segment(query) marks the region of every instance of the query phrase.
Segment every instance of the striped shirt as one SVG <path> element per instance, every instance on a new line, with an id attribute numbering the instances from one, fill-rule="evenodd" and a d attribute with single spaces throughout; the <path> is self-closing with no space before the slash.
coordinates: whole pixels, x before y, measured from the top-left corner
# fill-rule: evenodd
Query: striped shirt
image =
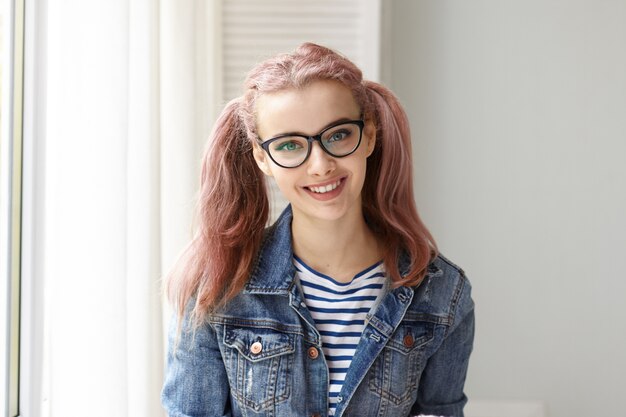
<path id="1" fill-rule="evenodd" d="M 300 283 L 304 295 L 305 301 L 322 339 L 322 347 L 329 370 L 329 415 L 334 415 L 339 395 L 348 369 L 365 325 L 366 316 L 382 291 L 386 278 L 382 262 L 377 263 L 354 276 L 351 282 L 343 283 L 338 282 L 332 278 L 314 270 L 294 255 L 294 263 L 296 270 L 296 276 Z"/>

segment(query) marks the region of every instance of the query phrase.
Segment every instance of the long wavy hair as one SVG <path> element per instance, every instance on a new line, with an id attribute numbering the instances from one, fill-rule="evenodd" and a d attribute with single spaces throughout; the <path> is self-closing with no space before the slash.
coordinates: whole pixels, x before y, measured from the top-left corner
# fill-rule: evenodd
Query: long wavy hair
<path id="1" fill-rule="evenodd" d="M 343 56 L 325 47 L 305 42 L 292 53 L 279 55 L 262 62 L 252 69 L 245 80 L 243 95 L 228 103 L 216 122 L 209 139 L 203 159 L 197 210 L 197 229 L 193 238 L 165 280 L 166 294 L 181 318 L 189 308 L 192 321 L 199 324 L 204 318 L 239 293 L 246 283 L 262 243 L 264 230 L 268 221 L 269 206 L 264 175 L 257 166 L 253 157 L 253 143 L 257 138 L 255 112 L 256 101 L 260 95 L 292 88 L 299 89 L 317 80 L 336 80 L 349 89 L 366 120 L 373 120 L 377 130 L 375 148 L 367 161 L 366 175 L 362 196 L 363 212 L 369 226 L 385 248 L 383 259 L 388 273 L 395 286 L 415 286 L 423 279 L 428 265 L 437 252 L 433 238 L 419 217 L 413 197 L 411 139 L 407 116 L 394 94 L 381 84 L 364 80 L 358 67 Z M 397 264 L 398 258 L 403 251 L 410 258 L 411 264 L 409 273 L 401 277 Z"/>

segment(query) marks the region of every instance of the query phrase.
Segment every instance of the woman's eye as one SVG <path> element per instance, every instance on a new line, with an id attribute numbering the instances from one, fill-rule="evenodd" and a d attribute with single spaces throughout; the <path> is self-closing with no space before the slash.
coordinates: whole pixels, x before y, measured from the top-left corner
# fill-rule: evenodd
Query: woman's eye
<path id="1" fill-rule="evenodd" d="M 349 132 L 343 131 L 338 131 L 333 133 L 332 134 L 327 141 L 330 142 L 330 143 L 340 141 L 344 139 L 348 136 Z"/>
<path id="2" fill-rule="evenodd" d="M 292 141 L 286 141 L 288 142 L 283 142 L 277 145 L 275 149 L 277 151 L 293 151 L 297 150 L 301 148 L 301 146 L 298 142 Z"/>

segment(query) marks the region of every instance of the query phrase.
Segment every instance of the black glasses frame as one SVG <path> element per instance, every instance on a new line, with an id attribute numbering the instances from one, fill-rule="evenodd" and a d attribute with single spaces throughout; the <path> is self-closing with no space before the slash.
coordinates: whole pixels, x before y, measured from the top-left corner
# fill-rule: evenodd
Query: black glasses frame
<path id="1" fill-rule="evenodd" d="M 350 155 L 356 151 L 359 147 L 361 142 L 364 125 L 364 120 L 348 120 L 346 121 L 340 121 L 326 128 L 316 135 L 310 136 L 299 134 L 286 134 L 277 136 L 264 141 L 259 138 L 258 142 L 272 160 L 275 163 L 279 166 L 285 168 L 297 168 L 306 162 L 310 156 L 313 144 L 315 141 L 319 142 L 321 149 L 333 157 L 338 158 L 342 158 Z M 282 139 L 286 137 L 299 137 L 307 140 L 308 144 L 307 153 L 302 162 L 297 165 L 291 166 L 286 166 L 281 164 L 274 159 L 269 149 L 270 144 L 277 140 Z M 336 127 L 345 124 L 356 124 L 359 128 L 359 136 L 358 141 L 353 150 L 348 153 L 340 155 L 336 155 L 326 148 L 321 140 L 324 133 Z"/>

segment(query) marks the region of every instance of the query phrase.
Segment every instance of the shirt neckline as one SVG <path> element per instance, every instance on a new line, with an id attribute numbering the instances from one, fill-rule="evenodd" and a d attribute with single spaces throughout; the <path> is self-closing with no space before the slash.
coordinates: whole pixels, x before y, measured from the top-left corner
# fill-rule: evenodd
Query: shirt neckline
<path id="1" fill-rule="evenodd" d="M 317 271 L 313 268 L 308 265 L 300 258 L 297 255 L 293 254 L 293 258 L 298 264 L 302 266 L 309 272 L 315 276 L 329 281 L 335 285 L 343 287 L 346 287 L 351 285 L 370 272 L 374 271 L 378 268 L 382 269 L 383 261 L 381 260 L 366 268 L 360 272 L 354 275 L 350 281 L 346 282 L 340 282 L 329 276 Z M 296 265 L 297 270 L 298 265 Z"/>

